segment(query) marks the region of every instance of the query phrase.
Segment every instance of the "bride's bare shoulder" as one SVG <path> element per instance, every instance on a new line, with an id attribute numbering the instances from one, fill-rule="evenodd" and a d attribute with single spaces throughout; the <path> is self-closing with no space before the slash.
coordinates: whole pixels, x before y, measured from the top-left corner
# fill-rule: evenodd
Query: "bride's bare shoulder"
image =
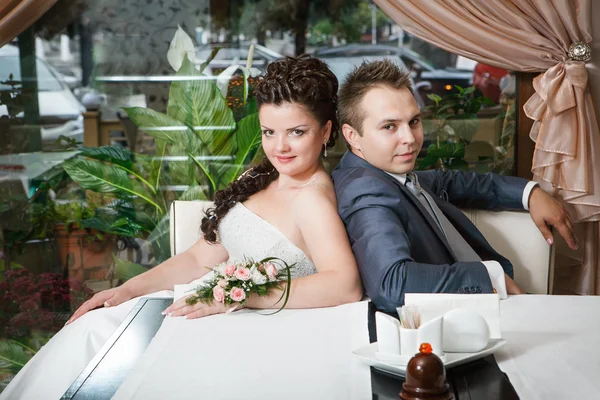
<path id="1" fill-rule="evenodd" d="M 292 202 L 292 210 L 299 213 L 301 215 L 308 211 L 314 211 L 322 207 L 331 208 L 335 209 L 337 205 L 333 183 L 330 176 L 324 172 L 318 175 L 312 183 L 302 188 Z"/>

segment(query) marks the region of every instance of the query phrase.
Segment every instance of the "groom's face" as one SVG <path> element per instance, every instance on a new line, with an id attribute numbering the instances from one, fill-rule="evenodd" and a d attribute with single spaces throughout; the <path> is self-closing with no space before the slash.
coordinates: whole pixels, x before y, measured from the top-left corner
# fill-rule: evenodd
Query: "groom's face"
<path id="1" fill-rule="evenodd" d="M 395 89 L 387 87 L 375 87 L 365 94 L 360 105 L 364 119 L 361 127 L 355 127 L 360 130 L 352 134 L 346 124 L 343 129 L 344 134 L 349 141 L 355 154 L 364 159 L 374 166 L 388 172 L 399 174 L 408 172 L 413 169 L 423 142 L 423 130 L 419 109 L 413 95 L 407 88 Z"/>

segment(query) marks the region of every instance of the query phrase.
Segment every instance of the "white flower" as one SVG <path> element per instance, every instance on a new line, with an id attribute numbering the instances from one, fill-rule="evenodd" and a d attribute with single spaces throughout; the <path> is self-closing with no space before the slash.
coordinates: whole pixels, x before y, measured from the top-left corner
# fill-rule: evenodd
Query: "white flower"
<path id="1" fill-rule="evenodd" d="M 251 270 L 251 280 L 254 284 L 259 285 L 265 284 L 267 281 L 267 279 L 254 265 Z"/>
<path id="2" fill-rule="evenodd" d="M 224 276 L 224 272 L 225 262 L 214 267 L 213 269 L 215 273 L 221 276 Z"/>
<path id="3" fill-rule="evenodd" d="M 178 24 L 178 28 L 174 36 L 167 53 L 167 58 L 172 68 L 177 72 L 180 68 L 186 55 L 191 62 L 195 64 L 196 59 L 195 56 L 195 48 L 192 40 Z"/>
<path id="4" fill-rule="evenodd" d="M 244 84 L 244 102 L 246 101 L 248 86 L 247 88 L 248 82 L 247 81 L 248 77 L 256 77 L 260 75 L 261 71 L 256 68 L 251 67 L 254 53 L 254 44 L 251 44 L 249 48 L 248 57 L 245 67 L 241 65 L 232 65 L 227 68 L 218 76 L 216 84 L 220 90 L 223 97 L 226 97 L 229 83 L 234 74 L 239 70 L 241 70 L 243 74 Z"/>

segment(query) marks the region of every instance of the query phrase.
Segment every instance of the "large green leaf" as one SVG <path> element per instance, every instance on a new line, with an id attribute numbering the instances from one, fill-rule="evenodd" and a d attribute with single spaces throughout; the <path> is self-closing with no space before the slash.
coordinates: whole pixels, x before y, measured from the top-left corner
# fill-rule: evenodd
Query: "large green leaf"
<path id="1" fill-rule="evenodd" d="M 217 46 L 215 47 L 214 47 L 210 54 L 209 58 L 200 63 L 197 69 L 200 73 L 204 71 L 204 70 L 215 57 L 220 49 L 222 49 L 222 47 Z"/>
<path id="2" fill-rule="evenodd" d="M 172 144 L 169 148 L 169 155 L 172 157 L 178 157 L 178 159 L 173 159 L 169 161 L 165 176 L 165 182 L 171 185 L 188 185 L 196 182 L 195 178 L 196 164 L 189 158 L 190 148 L 195 148 L 194 154 L 201 154 L 203 153 L 201 145 L 199 147 L 193 144 L 193 141 L 176 143 Z M 199 139 L 195 137 L 196 141 L 201 143 Z"/>
<path id="3" fill-rule="evenodd" d="M 237 142 L 237 151 L 234 163 L 234 166 L 222 164 L 223 171 L 220 175 L 224 184 L 227 184 L 234 180 L 240 175 L 256 153 L 260 147 L 262 134 L 257 112 L 249 115 L 238 122 L 238 129 L 235 135 Z"/>
<path id="4" fill-rule="evenodd" d="M 147 181 L 141 176 L 139 172 L 134 171 L 133 164 L 134 159 L 133 154 L 131 151 L 121 146 L 103 146 L 98 148 L 84 148 L 80 154 L 84 156 L 105 162 L 122 168 L 126 173 L 131 174 L 144 184 L 154 193 L 156 193 L 156 189 Z"/>
<path id="5" fill-rule="evenodd" d="M 116 199 L 105 206 L 97 209 L 96 213 L 102 217 L 107 213 L 113 212 L 116 218 L 111 220 L 113 224 L 118 218 L 125 218 L 133 223 L 142 227 L 143 231 L 150 232 L 156 227 L 156 220 L 145 212 L 135 207 L 131 201 L 120 199 Z"/>
<path id="6" fill-rule="evenodd" d="M 226 101 L 214 82 L 208 77 L 199 73 L 188 59 L 184 58 L 182 66 L 176 74 L 176 78 L 171 85 L 167 114 L 171 117 L 182 122 L 193 130 L 209 148 L 212 154 L 223 153 L 222 147 L 226 147 L 235 126 L 235 121 L 232 112 L 227 105 Z"/>
<path id="7" fill-rule="evenodd" d="M 184 140 L 190 131 L 188 126 L 180 120 L 172 118 L 168 115 L 158 112 L 148 108 L 136 107 L 124 108 L 129 117 L 139 129 L 159 140 L 165 141 L 169 143 L 173 143 Z"/>
<path id="8" fill-rule="evenodd" d="M 104 146 L 100 147 L 85 147 L 81 150 L 80 155 L 102 161 L 122 166 L 130 170 L 132 169 L 133 161 L 133 155 L 129 149 L 121 146 Z"/>
<path id="9" fill-rule="evenodd" d="M 454 131 L 456 135 L 460 138 L 470 142 L 473 138 L 479 129 L 479 121 L 476 115 L 471 114 L 469 115 L 464 115 L 463 118 L 449 118 L 446 122 Z"/>
<path id="10" fill-rule="evenodd" d="M 70 177 L 84 189 L 102 193 L 113 193 L 121 197 L 139 197 L 160 210 L 162 209 L 156 202 L 152 195 L 137 181 L 130 178 L 127 172 L 115 166 L 92 160 L 72 159 L 64 162 L 63 167 Z"/>
<path id="11" fill-rule="evenodd" d="M 169 214 L 166 214 L 158 223 L 156 227 L 149 236 L 147 240 L 150 242 L 153 248 L 153 253 L 158 263 L 170 258 L 170 223 Z"/>
<path id="12" fill-rule="evenodd" d="M 427 155 L 438 158 L 463 158 L 465 153 L 465 146 L 461 143 L 442 143 L 439 147 L 435 144 L 430 145 L 427 150 Z"/>
<path id="13" fill-rule="evenodd" d="M 167 142 L 163 140 L 156 139 L 155 144 L 155 155 L 152 159 L 150 166 L 149 177 L 151 185 L 158 191 L 162 177 L 163 168 L 164 162 L 164 158 L 166 154 Z"/>
<path id="14" fill-rule="evenodd" d="M 147 271 L 147 268 L 139 264 L 127 261 L 113 256 L 115 265 L 115 275 L 119 280 L 126 281 Z"/>
<path id="15" fill-rule="evenodd" d="M 208 199 L 202 186 L 198 185 L 191 185 L 179 198 L 180 201 L 185 201 L 204 200 L 208 200 Z"/>
<path id="16" fill-rule="evenodd" d="M 29 360 L 34 355 L 26 352 L 24 347 L 13 341 L 9 340 L 0 340 L 0 372 L 16 374 Z"/>
<path id="17" fill-rule="evenodd" d="M 106 214 L 97 213 L 100 215 L 81 221 L 81 224 L 84 228 L 95 229 L 102 232 L 129 237 L 139 237 L 151 231 L 136 221 L 126 217 L 115 213 L 107 217 Z"/>

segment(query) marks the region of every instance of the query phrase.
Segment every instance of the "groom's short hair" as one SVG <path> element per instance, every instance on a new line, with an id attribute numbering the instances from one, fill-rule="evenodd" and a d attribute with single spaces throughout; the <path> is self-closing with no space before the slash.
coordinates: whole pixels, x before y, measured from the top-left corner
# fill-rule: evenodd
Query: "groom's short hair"
<path id="1" fill-rule="evenodd" d="M 362 136 L 362 127 L 365 116 L 361 106 L 362 100 L 368 91 L 376 87 L 386 87 L 394 89 L 399 89 L 406 88 L 413 93 L 409 72 L 401 68 L 393 62 L 388 59 L 378 61 L 364 62 L 347 75 L 340 89 L 338 97 L 338 114 L 340 126 L 347 124 L 357 130 L 358 134 Z"/>

